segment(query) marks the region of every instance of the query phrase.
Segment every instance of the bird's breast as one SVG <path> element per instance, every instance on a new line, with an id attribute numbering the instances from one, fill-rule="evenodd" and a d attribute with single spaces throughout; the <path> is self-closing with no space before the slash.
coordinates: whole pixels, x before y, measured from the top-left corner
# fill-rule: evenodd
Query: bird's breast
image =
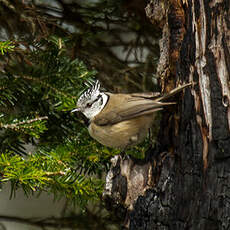
<path id="1" fill-rule="evenodd" d="M 145 138 L 153 120 L 153 116 L 151 113 L 150 115 L 146 115 L 132 119 L 124 121 L 111 125 L 98 126 L 92 121 L 88 127 L 89 133 L 92 137 L 102 144 L 109 147 L 118 148 L 125 148 L 129 146 L 135 145 L 141 142 Z"/>

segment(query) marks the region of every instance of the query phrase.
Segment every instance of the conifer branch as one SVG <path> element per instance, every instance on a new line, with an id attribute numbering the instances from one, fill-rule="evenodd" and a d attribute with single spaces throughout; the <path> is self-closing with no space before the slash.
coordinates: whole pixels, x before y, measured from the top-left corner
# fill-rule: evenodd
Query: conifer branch
<path id="1" fill-rule="evenodd" d="M 31 80 L 32 81 L 37 82 L 43 86 L 50 89 L 56 93 L 65 97 L 68 98 L 76 99 L 76 97 L 63 92 L 47 83 L 37 78 L 32 77 L 28 76 L 24 76 L 26 75 L 22 76 L 21 77 L 27 80 Z"/>
<path id="2" fill-rule="evenodd" d="M 49 118 L 46 116 L 42 117 L 40 117 L 28 120 L 22 121 L 17 123 L 7 124 L 0 123 L 0 128 L 10 129 L 17 130 L 21 128 L 19 126 L 27 124 L 29 124 L 33 123 L 37 121 L 47 120 Z M 27 126 L 27 128 L 33 128 L 33 126 Z"/>
<path id="3" fill-rule="evenodd" d="M 45 175 L 47 176 L 51 176 L 62 175 L 60 176 L 67 174 L 63 171 L 58 171 L 56 172 L 46 172 Z"/>
<path id="4" fill-rule="evenodd" d="M 9 51 L 13 51 L 13 50 L 15 47 L 12 42 L 13 41 L 3 41 L 1 42 L 0 43 L 0 51 L 3 56 L 4 54 L 5 53 Z"/>

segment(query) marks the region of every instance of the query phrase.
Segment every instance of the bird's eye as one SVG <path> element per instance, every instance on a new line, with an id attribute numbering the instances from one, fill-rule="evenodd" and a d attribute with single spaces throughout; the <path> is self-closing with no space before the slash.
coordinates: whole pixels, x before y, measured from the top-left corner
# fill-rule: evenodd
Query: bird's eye
<path id="1" fill-rule="evenodd" d="M 87 108 L 90 108 L 91 106 L 90 102 L 89 104 L 88 102 L 86 105 Z"/>

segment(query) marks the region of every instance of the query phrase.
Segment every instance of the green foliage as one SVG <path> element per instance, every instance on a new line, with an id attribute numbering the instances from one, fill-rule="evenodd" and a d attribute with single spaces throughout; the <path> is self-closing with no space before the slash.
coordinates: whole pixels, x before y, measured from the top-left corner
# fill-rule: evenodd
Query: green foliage
<path id="1" fill-rule="evenodd" d="M 0 164 L 1 182 L 11 181 L 13 195 L 18 187 L 22 187 L 28 196 L 36 191 L 48 191 L 58 197 L 64 196 L 74 200 L 84 202 L 91 198 L 96 199 L 100 196 L 103 184 L 101 179 L 104 172 L 108 169 L 111 156 L 120 152 L 102 146 L 92 139 L 84 125 L 82 117 L 78 114 L 72 114 L 68 112 L 75 107 L 78 96 L 86 88 L 83 82 L 92 81 L 97 73 L 108 89 L 116 91 L 122 87 L 122 91 L 145 90 L 152 86 L 151 79 L 146 77 L 153 72 L 155 60 L 153 53 L 159 53 L 158 45 L 154 43 L 155 39 L 159 34 L 146 19 L 144 9 L 147 1 L 132 3 L 123 1 L 101 0 L 93 3 L 89 1 L 76 1 L 69 3 L 69 1 L 55 1 L 57 6 L 49 1 L 36 1 L 28 3 L 23 1 L 6 1 L 0 3 L 2 31 L 6 32 L 4 36 L 10 41 L 0 42 L 0 106 L 0 151 L 1 155 Z M 140 158 L 140 152 L 144 155 L 145 143 L 127 152 Z M 125 51 L 122 57 L 117 56 L 113 50 L 120 46 Z M 148 63 L 143 63 L 142 50 L 149 52 Z M 28 146 L 33 146 L 33 155 L 29 151 Z M 99 69 L 98 74 L 92 67 Z M 136 53 L 141 53 L 140 58 Z"/>
<path id="2" fill-rule="evenodd" d="M 45 124 L 46 122 L 45 120 L 49 118 L 47 117 L 38 117 L 40 118 L 30 119 L 26 119 L 22 121 L 17 121 L 19 120 L 15 119 L 9 124 L 0 123 L 0 128 L 5 129 L 10 129 L 16 132 L 22 132 L 23 134 L 27 134 L 31 136 L 32 137 L 39 138 L 41 133 L 48 129 L 47 128 Z"/>
<path id="3" fill-rule="evenodd" d="M 120 152 L 103 147 L 90 137 L 87 130 L 83 124 L 83 118 L 78 114 L 72 114 L 68 112 L 74 108 L 79 95 L 85 88 L 84 81 L 93 81 L 96 74 L 108 90 L 113 91 L 131 92 L 152 90 L 152 73 L 156 70 L 157 56 L 159 56 L 159 48 L 155 38 L 160 37 L 160 31 L 156 28 L 146 19 L 145 8 L 148 1 L 123 1 L 119 0 L 77 1 L 56 0 L 50 1 L 27 1 L 5 0 L 0 2 L 0 13 L 1 37 L 10 41 L 0 42 L 0 151 L 1 155 L 0 164 L 0 186 L 9 181 L 12 185 L 12 195 L 16 194 L 17 188 L 23 188 L 27 195 L 32 195 L 36 191 L 47 191 L 53 194 L 55 198 L 64 197 L 84 204 L 90 199 L 96 199 L 100 196 L 104 180 L 103 176 L 108 168 L 111 156 Z M 98 212 L 96 217 L 91 214 L 84 216 L 85 221 L 83 229 L 107 229 L 98 219 Z M 144 147 L 141 145 L 127 152 L 140 158 L 140 151 L 144 155 Z M 99 227 L 84 227 L 94 220 Z M 76 225 L 79 229 L 83 219 L 82 214 Z M 116 55 L 117 48 L 123 51 L 123 55 Z M 57 228 L 67 222 L 62 219 Z"/>
<path id="4" fill-rule="evenodd" d="M 0 168 L 1 182 L 5 182 L 10 181 L 12 185 L 12 194 L 15 194 L 16 189 L 20 187 L 24 190 L 27 195 L 31 195 L 36 191 L 46 191 L 54 194 L 55 198 L 63 196 L 82 204 L 86 203 L 90 199 L 98 199 L 101 194 L 103 186 L 103 180 L 99 179 L 108 167 L 110 156 L 118 152 L 111 151 L 97 143 L 89 137 L 87 130 L 82 124 L 82 119 L 74 114 L 69 113 L 76 106 L 76 100 L 79 95 L 85 88 L 84 81 L 93 81 L 96 71 L 89 71 L 83 63 L 77 59 L 71 59 L 68 53 L 68 48 L 72 43 L 66 39 L 61 39 L 53 36 L 47 39 L 43 39 L 38 43 L 32 43 L 33 47 L 32 51 L 18 48 L 18 52 L 24 57 L 23 60 L 18 59 L 13 56 L 8 60 L 4 70 L 0 70 L 0 85 L 1 89 L 0 94 L 0 137 L 1 147 Z M 34 151 L 33 155 L 27 151 L 27 144 L 33 145 Z"/>
<path id="5" fill-rule="evenodd" d="M 75 167 L 75 157 L 72 153 L 64 151 L 65 152 L 59 152 L 39 153 L 29 155 L 25 159 L 21 156 L 10 153 L 0 154 L 0 161 L 1 181 L 4 182 L 10 181 L 12 185 L 11 197 L 15 192 L 16 188 L 22 187 L 27 195 L 33 194 L 36 191 L 46 191 L 55 194 L 55 198 L 64 196 L 75 202 L 82 204 L 91 198 L 94 199 L 98 199 L 98 195 L 101 193 L 102 187 L 102 181 L 96 178 L 92 179 L 81 175 Z"/>
<path id="6" fill-rule="evenodd" d="M 54 194 L 56 198 L 64 196 L 79 203 L 85 203 L 90 199 L 98 199 L 101 194 L 104 181 L 100 179 L 109 166 L 109 161 L 112 156 L 119 153 L 120 151 L 104 147 L 90 137 L 86 128 L 82 123 L 82 119 L 78 115 L 69 113 L 75 107 L 78 96 L 85 88 L 84 82 L 89 81 L 93 81 L 96 71 L 89 71 L 83 63 L 77 59 L 71 59 L 68 53 L 68 48 L 72 45 L 71 41 L 67 39 L 61 39 L 54 36 L 47 39 L 42 39 L 37 43 L 32 43 L 33 47 L 32 51 L 18 48 L 18 52 L 24 57 L 23 60 L 17 59 L 13 56 L 8 60 L 4 70 L 0 71 L 0 75 L 1 79 L 0 84 L 1 89 L 0 94 L 0 128 L 2 131 L 0 135 L 1 146 L 0 171 L 2 182 L 10 181 L 12 185 L 12 194 L 15 194 L 16 189 L 20 187 L 23 188 L 26 194 L 30 195 L 37 191 L 47 191 Z M 128 151 L 128 153 L 143 158 L 146 147 L 146 143 Z M 29 155 L 26 147 L 27 144 L 33 144 L 35 153 Z"/>
<path id="7" fill-rule="evenodd" d="M 9 52 L 14 50 L 15 46 L 16 45 L 13 45 L 12 41 L 0 41 L 0 52 L 3 56 L 5 54 L 3 53 Z"/>

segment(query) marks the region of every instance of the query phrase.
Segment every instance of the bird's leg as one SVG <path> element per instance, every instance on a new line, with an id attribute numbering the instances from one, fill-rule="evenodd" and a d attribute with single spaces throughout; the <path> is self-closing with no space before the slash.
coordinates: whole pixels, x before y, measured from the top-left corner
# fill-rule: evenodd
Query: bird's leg
<path id="1" fill-rule="evenodd" d="M 126 154 L 125 153 L 127 149 L 127 146 L 125 146 L 121 151 L 119 155 L 121 155 L 121 158 L 124 159 Z"/>

